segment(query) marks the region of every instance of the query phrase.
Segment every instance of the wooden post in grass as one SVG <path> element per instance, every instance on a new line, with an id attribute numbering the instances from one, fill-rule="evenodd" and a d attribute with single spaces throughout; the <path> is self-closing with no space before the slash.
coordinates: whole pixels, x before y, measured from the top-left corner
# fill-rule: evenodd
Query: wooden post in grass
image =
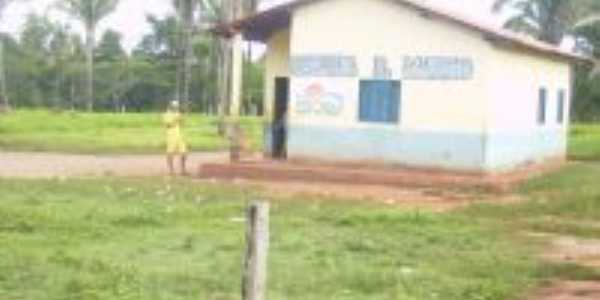
<path id="1" fill-rule="evenodd" d="M 242 283 L 242 300 L 264 300 L 266 292 L 267 265 L 267 261 L 269 242 L 269 204 L 266 202 L 255 202 L 249 206 L 247 210 L 246 231 L 246 251 L 244 261 L 244 265 Z"/>

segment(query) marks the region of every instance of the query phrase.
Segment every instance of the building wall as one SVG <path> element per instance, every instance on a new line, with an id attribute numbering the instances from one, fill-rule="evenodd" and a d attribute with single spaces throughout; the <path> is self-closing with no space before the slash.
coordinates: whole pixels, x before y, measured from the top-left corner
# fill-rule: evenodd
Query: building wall
<path id="1" fill-rule="evenodd" d="M 264 64 L 265 64 L 264 97 L 265 110 L 264 111 L 265 124 L 264 129 L 264 145 L 265 153 L 268 155 L 272 146 L 272 133 L 273 107 L 275 95 L 275 78 L 280 77 L 289 77 L 290 34 L 290 30 L 286 29 L 275 32 L 266 43 L 267 47 Z"/>
<path id="2" fill-rule="evenodd" d="M 517 52 L 502 48 L 498 48 L 493 54 L 490 60 L 492 67 L 488 84 L 489 88 L 489 108 L 488 137 L 486 151 L 486 168 L 490 170 L 499 170 L 512 168 L 524 163 L 537 162 L 550 158 L 564 158 L 566 154 L 571 89 L 570 68 L 568 62 L 541 56 L 521 51 Z M 547 91 L 546 122 L 543 126 L 537 123 L 539 91 L 543 86 Z M 565 93 L 565 102 L 563 124 L 557 122 L 558 106 L 558 92 L 562 89 Z"/>
<path id="3" fill-rule="evenodd" d="M 295 11 L 292 24 L 291 56 L 310 55 L 339 55 L 356 57 L 360 76 L 335 78 L 303 77 L 292 76 L 291 88 L 290 129 L 288 144 L 288 154 L 290 158 L 308 158 L 346 160 L 377 161 L 413 166 L 473 170 L 484 165 L 484 141 L 486 110 L 486 78 L 488 58 L 492 49 L 481 35 L 451 23 L 423 17 L 420 13 L 388 1 L 356 0 L 330 0 L 308 5 Z M 378 124 L 358 122 L 359 95 L 359 79 L 373 79 L 373 62 L 375 56 L 385 57 L 392 72 L 392 79 L 402 79 L 402 58 L 407 55 L 468 57 L 473 61 L 475 68 L 473 77 L 468 80 L 402 80 L 400 119 L 398 124 Z M 299 112 L 298 105 L 305 90 L 316 84 L 327 91 L 339 95 L 343 100 L 343 107 L 340 112 L 335 114 Z"/>
<path id="4" fill-rule="evenodd" d="M 556 89 L 564 87 L 567 98 L 565 124 L 568 124 L 569 68 L 567 62 L 554 62 L 547 57 L 495 47 L 480 34 L 452 23 L 423 16 L 418 12 L 386 0 L 328 0 L 301 7 L 294 12 L 291 29 L 275 33 L 267 43 L 265 93 L 267 121 L 271 120 L 275 77 L 289 75 L 291 80 L 288 145 L 288 157 L 292 159 L 319 159 L 323 160 L 377 162 L 412 166 L 477 171 L 492 171 L 510 168 L 526 162 L 557 156 L 564 156 L 566 144 L 566 126 L 555 125 Z M 399 123 L 395 124 L 380 124 L 360 122 L 358 116 L 360 79 L 373 79 L 374 60 L 376 56 L 386 58 L 393 80 L 401 80 L 402 87 Z M 472 78 L 465 80 L 408 80 L 402 72 L 402 58 L 408 55 L 466 57 L 473 61 L 474 71 Z M 295 57 L 304 55 L 328 55 L 356 57 L 358 75 L 349 77 L 309 77 L 292 74 L 290 62 Z M 302 104 L 308 90 L 316 88 L 342 100 L 334 109 L 307 109 Z M 543 83 L 548 88 L 548 126 L 536 126 L 537 90 Z M 270 147 L 270 126 L 266 125 L 266 150 Z"/>

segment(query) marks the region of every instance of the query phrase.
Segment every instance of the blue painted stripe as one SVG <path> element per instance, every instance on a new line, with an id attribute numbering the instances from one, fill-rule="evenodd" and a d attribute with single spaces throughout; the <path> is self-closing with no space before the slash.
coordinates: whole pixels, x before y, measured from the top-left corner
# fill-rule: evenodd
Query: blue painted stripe
<path id="1" fill-rule="evenodd" d="M 537 130 L 526 132 L 493 133 L 488 136 L 486 151 L 486 169 L 491 170 L 511 169 L 520 165 L 535 162 L 540 162 L 547 158 L 566 157 L 567 138 L 565 131 L 558 129 L 537 129 Z"/>
<path id="2" fill-rule="evenodd" d="M 364 128 L 339 128 L 295 125 L 290 128 L 288 144 L 288 158 L 307 158 L 340 161 L 370 161 L 409 166 L 458 170 L 483 170 L 485 166 L 484 153 L 484 135 L 475 133 L 420 131 L 399 130 L 393 127 L 387 128 L 382 127 Z"/>
<path id="3" fill-rule="evenodd" d="M 272 156 L 273 144 L 273 140 L 272 127 L 271 123 L 265 123 L 263 129 L 263 155 L 264 153 L 265 157 L 269 157 Z"/>
<path id="4" fill-rule="evenodd" d="M 564 131 L 559 129 L 539 129 L 528 132 L 510 132 L 489 134 L 448 131 L 432 131 L 399 129 L 394 127 L 343 128 L 320 126 L 304 126 L 294 125 L 289 128 L 288 149 L 288 158 L 315 159 L 329 161 L 352 162 L 376 162 L 414 167 L 435 168 L 464 171 L 497 171 L 506 170 L 532 162 L 542 162 L 545 158 L 565 157 L 567 140 Z M 265 123 L 265 154 L 269 154 L 272 142 L 271 127 Z"/>

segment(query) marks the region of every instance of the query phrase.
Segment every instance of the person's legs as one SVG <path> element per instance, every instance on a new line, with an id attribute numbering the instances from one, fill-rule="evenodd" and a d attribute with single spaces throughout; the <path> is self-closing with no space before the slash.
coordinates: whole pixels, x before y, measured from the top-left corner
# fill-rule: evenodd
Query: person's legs
<path id="1" fill-rule="evenodd" d="M 174 164 L 174 155 L 171 153 L 167 153 L 166 158 L 169 174 L 170 175 L 172 176 L 175 175 Z"/>
<path id="2" fill-rule="evenodd" d="M 180 156 L 180 161 L 181 175 L 185 176 L 188 175 L 186 167 L 187 157 L 187 146 L 184 140 L 182 138 L 178 141 L 177 150 Z"/>
<path id="3" fill-rule="evenodd" d="M 189 175 L 188 174 L 186 167 L 187 155 L 184 151 L 180 156 L 180 163 L 181 171 L 181 175 L 185 176 Z"/>

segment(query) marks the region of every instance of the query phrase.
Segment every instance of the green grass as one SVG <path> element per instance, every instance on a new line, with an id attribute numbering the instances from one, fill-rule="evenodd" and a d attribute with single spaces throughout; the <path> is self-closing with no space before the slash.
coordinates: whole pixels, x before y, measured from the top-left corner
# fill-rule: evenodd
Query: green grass
<path id="1" fill-rule="evenodd" d="M 18 110 L 9 114 L 0 115 L 0 151 L 50 151 L 76 153 L 162 153 L 164 149 L 164 134 L 161 122 L 161 114 L 155 113 L 134 114 L 88 113 L 37 111 Z M 211 151 L 227 149 L 228 144 L 226 139 L 217 134 L 217 118 L 190 114 L 186 120 L 186 136 L 192 151 Z M 262 127 L 259 118 L 243 118 L 241 121 L 253 148 L 260 149 L 261 145 Z"/>
<path id="2" fill-rule="evenodd" d="M 269 299 L 326 299 L 503 300 L 518 299 L 529 289 L 551 279 L 584 280 L 600 280 L 600 271 L 572 264 L 553 264 L 541 262 L 534 256 L 545 244 L 522 234 L 531 231 L 599 239 L 600 201 L 600 163 L 574 164 L 562 171 L 525 183 L 519 191 L 528 201 L 514 204 L 480 204 L 443 214 L 364 202 L 346 202 L 311 196 L 289 199 L 272 198 L 271 247 L 269 259 Z M 239 299 L 239 292 L 244 230 L 243 217 L 246 200 L 267 197 L 260 189 L 156 179 L 120 179 L 22 180 L 0 180 L 0 299 Z"/>
<path id="3" fill-rule="evenodd" d="M 244 214 L 245 200 L 261 197 L 258 193 L 234 187 L 153 180 L 90 180 L 47 181 L 4 180 L 0 182 L 0 258 L 0 299 L 220 299 L 239 299 L 244 226 L 239 220 Z M 531 258 L 531 245 L 520 243 L 500 226 L 479 223 L 463 213 L 439 214 L 409 210 L 376 204 L 332 201 L 320 198 L 306 199 L 278 199 L 272 203 L 271 248 L 269 259 L 269 299 L 397 299 L 490 300 L 511 299 L 538 281 L 545 268 Z"/>
<path id="4" fill-rule="evenodd" d="M 508 227 L 522 231 L 533 231 L 593 238 L 600 238 L 600 185 L 597 180 L 600 176 L 600 162 L 589 162 L 585 163 L 577 163 L 560 171 L 528 182 L 521 187 L 521 191 L 529 200 L 522 204 L 501 206 L 495 205 L 478 205 L 470 207 L 467 212 L 479 218 L 490 220 L 495 223 L 502 222 Z"/>
<path id="5" fill-rule="evenodd" d="M 570 158 L 578 160 L 593 160 L 600 161 L 600 124 L 576 124 L 571 127 L 568 152 Z"/>
<path id="6" fill-rule="evenodd" d="M 48 151 L 76 153 L 162 153 L 164 149 L 163 144 L 163 129 L 161 125 L 161 113 L 130 113 L 126 114 L 96 113 L 53 112 L 41 110 L 19 110 L 9 114 L 0 115 L 0 151 Z M 191 114 L 187 119 L 186 135 L 192 151 L 206 151 L 225 150 L 228 145 L 227 140 L 216 133 L 217 118 Z M 571 129 L 569 143 L 569 157 L 579 160 L 600 160 L 600 124 L 574 124 Z M 256 151 L 262 147 L 262 125 L 259 118 L 242 118 L 242 125 L 249 139 L 251 145 Z"/>

